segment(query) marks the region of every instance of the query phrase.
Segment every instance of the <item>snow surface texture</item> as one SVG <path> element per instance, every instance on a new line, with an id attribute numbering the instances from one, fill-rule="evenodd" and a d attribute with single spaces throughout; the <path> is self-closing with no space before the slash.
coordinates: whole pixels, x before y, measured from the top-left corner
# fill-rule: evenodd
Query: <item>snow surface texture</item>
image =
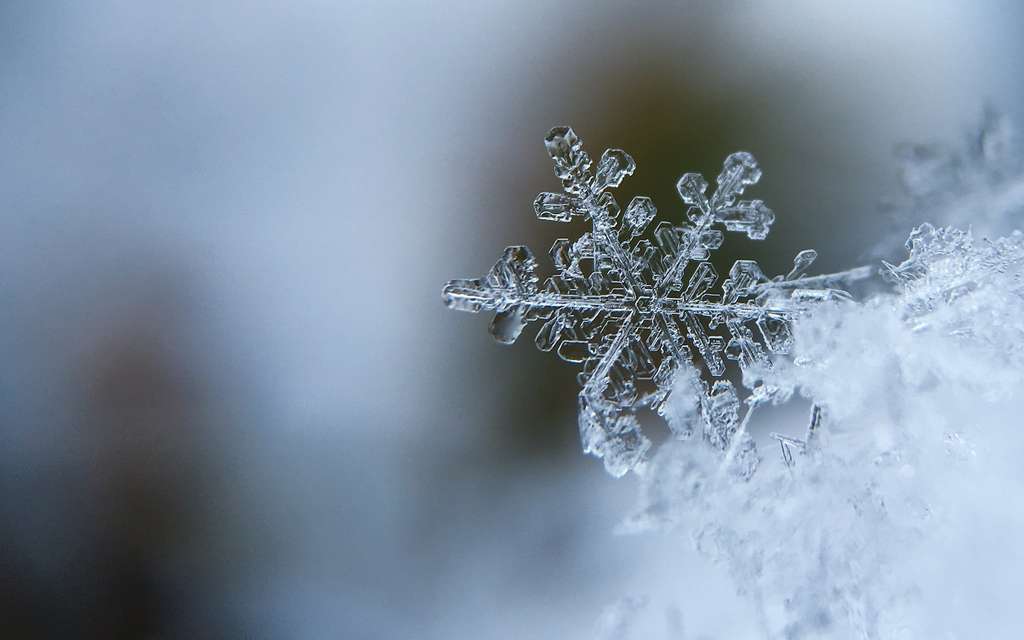
<path id="1" fill-rule="evenodd" d="M 619 222 L 620 207 L 609 191 L 635 171 L 635 161 L 621 149 L 606 149 L 595 167 L 574 130 L 556 126 L 544 141 L 563 186 L 563 193 L 541 193 L 534 202 L 535 214 L 542 220 L 567 222 L 579 216 L 592 224 L 592 229 L 577 240 L 557 239 L 549 252 L 558 273 L 539 287 L 535 259 L 527 246 L 510 246 L 484 278 L 449 281 L 441 293 L 448 308 L 473 312 L 495 310 L 490 332 L 501 343 L 513 343 L 530 321 L 544 320 L 535 340 L 541 351 L 555 350 L 564 361 L 580 363 L 579 428 L 584 451 L 603 459 L 607 470 L 616 477 L 643 466 L 652 443 L 641 431 L 635 411 L 648 407 L 660 412 L 676 378 L 684 380 L 693 405 L 688 413 L 674 412 L 668 422 L 675 438 L 690 439 L 696 434 L 722 455 L 730 472 L 744 478 L 754 474 L 760 457 L 745 427 L 754 408 L 777 398 L 768 387 L 754 387 L 741 420 L 741 402 L 733 383 L 724 379 L 726 360 L 737 361 L 743 369 L 771 367 L 771 354 L 787 354 L 792 344 L 791 320 L 814 304 L 848 295 L 835 287 L 870 275 L 870 268 L 813 277 L 803 275 L 818 255 L 812 249 L 799 252 L 789 273 L 768 279 L 754 260 L 736 260 L 717 294 L 711 291 L 720 278 L 708 258 L 723 243 L 724 231 L 742 232 L 754 241 L 766 238 L 775 215 L 761 200 L 739 200 L 746 188 L 756 184 L 762 174 L 751 153 L 736 152 L 726 158 L 713 195 L 707 196 L 708 182 L 698 173 L 686 173 L 677 184 L 689 224 L 675 225 L 663 220 L 653 231 L 653 242 L 644 235 L 657 212 L 651 199 L 641 196 L 633 198 Z M 691 347 L 697 351 L 710 383 L 693 366 Z M 714 335 L 719 327 L 729 336 Z"/>
<path id="2" fill-rule="evenodd" d="M 762 382 L 797 390 L 823 409 L 824 419 L 803 448 L 781 464 L 766 464 L 745 484 L 722 477 L 714 463 L 671 442 L 660 450 L 644 480 L 642 505 L 626 526 L 631 529 L 678 528 L 692 535 L 700 550 L 725 563 L 740 589 L 757 603 L 766 637 L 947 638 L 1004 637 L 1017 625 L 1014 593 L 1020 593 L 1023 513 L 1016 503 L 1022 489 L 1018 394 L 1024 380 L 1022 279 L 1024 236 L 1017 232 L 995 242 L 974 239 L 969 231 L 923 225 L 913 232 L 907 244 L 909 258 L 898 266 L 888 265 L 895 291 L 860 303 L 821 305 L 795 322 L 793 360 L 764 373 Z M 667 411 L 690 411 L 684 394 L 677 409 L 671 400 Z"/>

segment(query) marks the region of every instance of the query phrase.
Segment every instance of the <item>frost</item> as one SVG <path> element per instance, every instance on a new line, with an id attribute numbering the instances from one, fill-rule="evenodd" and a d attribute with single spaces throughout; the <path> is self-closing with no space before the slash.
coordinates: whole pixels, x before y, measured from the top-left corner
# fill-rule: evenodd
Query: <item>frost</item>
<path id="1" fill-rule="evenodd" d="M 577 240 L 557 239 L 548 253 L 557 273 L 540 283 L 533 254 L 524 246 L 510 246 L 484 278 L 452 280 L 443 288 L 443 300 L 449 308 L 472 312 L 495 311 L 490 333 L 501 343 L 513 343 L 531 321 L 541 324 L 534 341 L 542 351 L 556 351 L 564 361 L 580 364 L 579 427 L 584 452 L 603 458 L 607 470 L 617 477 L 642 466 L 652 443 L 642 432 L 635 412 L 648 407 L 665 416 L 675 437 L 685 439 L 698 435 L 719 454 L 732 475 L 749 479 L 759 463 L 755 445 L 746 428 L 751 412 L 761 404 L 783 397 L 768 386 L 759 387 L 742 402 L 732 382 L 724 378 L 727 361 L 736 361 L 741 369 L 770 369 L 774 356 L 788 353 L 793 345 L 791 320 L 814 303 L 849 297 L 838 286 L 870 275 L 870 268 L 812 277 L 803 275 L 817 256 L 813 250 L 799 252 L 789 273 L 769 279 L 754 260 L 737 260 L 715 293 L 720 276 L 708 257 L 723 244 L 724 231 L 742 233 L 754 240 L 765 240 L 775 215 L 761 200 L 742 200 L 745 190 L 758 182 L 762 173 L 752 155 L 741 151 L 727 157 L 712 194 L 704 177 L 692 172 L 681 176 L 676 187 L 687 208 L 683 225 L 662 221 L 648 234 L 657 211 L 651 199 L 637 195 L 623 212 L 610 191 L 636 170 L 635 161 L 623 150 L 609 149 L 595 165 L 572 128 L 556 127 L 544 139 L 563 192 L 540 193 L 533 205 L 539 219 L 563 223 L 582 217 L 592 228 Z M 683 408 L 676 410 L 665 403 L 671 391 Z"/>
<path id="2" fill-rule="evenodd" d="M 761 374 L 760 382 L 784 393 L 800 393 L 813 401 L 810 425 L 803 434 L 774 433 L 783 454 L 765 462 L 748 483 L 729 482 L 711 461 L 671 442 L 660 450 L 647 470 L 639 509 L 627 523 L 627 530 L 683 530 L 702 553 L 726 566 L 739 590 L 757 605 L 764 637 L 802 638 L 991 637 L 1004 633 L 1014 605 L 992 594 L 1019 589 L 1021 542 L 1005 534 L 1024 525 L 1011 497 L 1024 489 L 1019 475 L 1018 394 L 1024 379 L 1024 321 L 1024 235 L 1018 232 L 994 241 L 976 240 L 969 231 L 921 225 L 908 237 L 906 261 L 884 267 L 893 283 L 892 291 L 857 304 L 839 301 L 814 307 L 794 320 L 792 358 Z M 691 409 L 685 401 L 675 409 L 681 416 Z M 986 616 L 998 610 L 1001 621 Z"/>
<path id="3" fill-rule="evenodd" d="M 606 607 L 596 621 L 594 636 L 595 640 L 620 640 L 627 637 L 633 619 L 640 610 L 647 606 L 646 598 L 624 597 Z"/>
<path id="4" fill-rule="evenodd" d="M 882 262 L 886 272 L 900 286 L 906 316 L 916 322 L 918 328 L 925 328 L 930 317 L 944 309 L 951 308 L 957 299 L 980 290 L 989 290 L 1006 295 L 1019 296 L 1021 292 L 1020 269 L 1024 259 L 1024 235 L 1015 230 L 1010 236 L 993 241 L 985 239 L 977 243 L 972 232 L 949 227 L 937 228 L 927 223 L 913 230 L 906 244 L 909 257 L 897 266 Z"/>
<path id="5" fill-rule="evenodd" d="M 904 145 L 898 151 L 900 163 L 900 185 L 904 194 L 887 204 L 896 214 L 902 229 L 925 221 L 941 225 L 970 226 L 977 232 L 990 238 L 1007 233 L 1022 225 L 1021 215 L 1024 211 L 1024 152 L 1012 122 L 1006 116 L 987 108 L 978 127 L 959 146 L 951 147 L 935 144 Z"/>

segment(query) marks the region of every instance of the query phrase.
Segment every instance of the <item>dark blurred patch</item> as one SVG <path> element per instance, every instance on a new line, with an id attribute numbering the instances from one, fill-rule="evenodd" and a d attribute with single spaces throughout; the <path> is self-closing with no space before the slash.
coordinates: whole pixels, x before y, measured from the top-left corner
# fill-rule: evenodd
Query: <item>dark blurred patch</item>
<path id="1" fill-rule="evenodd" d="M 187 298 L 175 278 L 159 277 L 141 279 L 141 286 L 103 291 L 112 313 L 100 313 L 104 320 L 92 324 L 86 309 L 64 309 L 79 324 L 70 339 L 80 347 L 77 357 L 62 356 L 66 387 L 37 389 L 43 396 L 70 398 L 66 422 L 39 426 L 39 439 L 22 453 L 28 466 L 3 489 L 11 514 L 29 515 L 29 519 L 0 528 L 5 535 L 19 534 L 2 547 L 3 580 L 0 595 L 0 615 L 5 621 L 5 637 L 160 638 L 177 637 L 175 630 L 198 617 L 196 598 L 177 566 L 200 552 L 209 507 L 211 454 L 208 388 L 202 360 L 188 350 Z M 47 339 L 62 343 L 65 337 L 51 335 Z M 54 566 L 47 556 L 64 559 Z"/>

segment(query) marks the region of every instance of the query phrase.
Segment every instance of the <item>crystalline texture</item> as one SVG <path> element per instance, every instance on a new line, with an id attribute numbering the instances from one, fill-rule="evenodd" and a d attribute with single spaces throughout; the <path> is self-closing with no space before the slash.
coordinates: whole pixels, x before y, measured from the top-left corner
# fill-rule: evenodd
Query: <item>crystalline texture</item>
<path id="1" fill-rule="evenodd" d="M 882 262 L 886 272 L 901 291 L 901 311 L 904 318 L 916 331 L 938 331 L 980 342 L 1015 359 L 1024 357 L 1022 342 L 1024 325 L 1019 317 L 1000 314 L 994 311 L 1007 300 L 1017 300 L 1024 296 L 1024 234 L 1018 231 L 995 241 L 976 241 L 972 232 L 949 227 L 937 228 L 928 223 L 914 229 L 907 242 L 908 258 L 898 265 Z M 961 308 L 970 310 L 970 315 L 959 312 Z"/>
<path id="2" fill-rule="evenodd" d="M 576 241 L 557 239 L 549 253 L 557 273 L 538 286 L 535 260 L 527 247 L 510 246 L 484 279 L 451 280 L 442 290 L 447 307 L 472 312 L 495 310 L 491 332 L 499 342 L 512 343 L 529 322 L 540 321 L 535 343 L 543 351 L 556 351 L 564 361 L 580 364 L 579 427 L 584 451 L 602 458 L 608 471 L 617 477 L 642 465 L 652 443 L 641 431 L 634 412 L 643 408 L 660 409 L 680 372 L 688 382 L 685 392 L 694 394 L 693 416 L 668 419 L 674 435 L 684 439 L 694 434 L 693 417 L 701 416 L 703 440 L 722 453 L 742 478 L 752 474 L 758 461 L 754 444 L 744 427 L 757 401 L 746 400 L 750 408 L 740 421 L 741 403 L 731 382 L 722 380 L 729 359 L 743 367 L 771 365 L 771 354 L 787 353 L 792 341 L 790 322 L 809 300 L 829 299 L 833 286 L 869 275 L 864 269 L 810 278 L 802 276 L 816 256 L 812 250 L 799 253 L 789 274 L 769 280 L 754 261 L 736 261 L 717 294 L 712 292 L 720 277 L 707 257 L 722 244 L 724 231 L 742 232 L 755 241 L 766 238 L 775 214 L 759 200 L 740 200 L 745 190 L 759 181 L 761 172 L 751 153 L 739 152 L 728 156 L 710 197 L 707 182 L 700 174 L 686 173 L 676 184 L 691 224 L 660 223 L 649 240 L 644 236 L 657 211 L 652 200 L 643 196 L 634 197 L 620 217 L 620 207 L 609 191 L 637 169 L 634 161 L 624 150 L 607 149 L 595 165 L 572 128 L 560 126 L 551 130 L 544 142 L 564 191 L 540 194 L 533 204 L 537 217 L 563 223 L 582 216 L 592 228 Z M 700 362 L 713 385 L 701 379 Z"/>

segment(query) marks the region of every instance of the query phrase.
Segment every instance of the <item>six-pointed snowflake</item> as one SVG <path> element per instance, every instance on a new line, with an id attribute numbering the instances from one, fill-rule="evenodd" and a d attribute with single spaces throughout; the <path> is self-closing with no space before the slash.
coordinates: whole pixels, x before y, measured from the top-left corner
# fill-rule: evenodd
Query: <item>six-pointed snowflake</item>
<path id="1" fill-rule="evenodd" d="M 592 229 L 574 242 L 559 238 L 549 252 L 557 272 L 540 286 L 534 256 L 526 246 L 510 246 L 484 278 L 452 280 L 442 290 L 447 307 L 467 311 L 495 310 L 490 332 L 502 343 L 512 343 L 530 321 L 542 322 L 535 341 L 542 351 L 556 350 L 563 360 L 580 364 L 579 425 L 584 451 L 602 458 L 608 471 L 617 477 L 642 464 L 651 442 L 642 434 L 635 412 L 642 408 L 660 409 L 673 386 L 695 396 L 693 413 L 688 417 L 669 416 L 670 429 L 681 439 L 699 433 L 708 444 L 721 451 L 742 478 L 754 473 L 758 458 L 745 426 L 751 409 L 771 398 L 771 391 L 757 387 L 749 397 L 746 417 L 740 421 L 741 404 L 732 382 L 722 379 L 728 359 L 744 367 L 771 365 L 770 354 L 787 353 L 792 341 L 790 321 L 808 302 L 844 295 L 830 286 L 868 275 L 863 269 L 825 276 L 803 277 L 816 255 L 813 250 L 800 251 L 789 274 L 768 279 L 754 261 L 736 260 L 717 293 L 711 293 L 720 277 L 708 258 L 723 242 L 723 230 L 745 233 L 750 239 L 765 239 L 775 214 L 760 200 L 740 200 L 746 188 L 757 182 L 762 174 L 751 154 L 740 152 L 727 156 L 713 195 L 707 196 L 708 184 L 700 174 L 686 173 L 676 186 L 687 207 L 688 224 L 659 223 L 648 240 L 646 232 L 657 211 L 649 197 L 635 196 L 623 213 L 610 191 L 636 170 L 634 160 L 621 149 L 606 150 L 595 166 L 571 127 L 557 127 L 544 139 L 564 192 L 539 194 L 533 207 L 541 220 L 567 222 L 579 216 L 589 221 Z M 706 383 L 691 362 L 695 350 L 713 384 Z"/>

